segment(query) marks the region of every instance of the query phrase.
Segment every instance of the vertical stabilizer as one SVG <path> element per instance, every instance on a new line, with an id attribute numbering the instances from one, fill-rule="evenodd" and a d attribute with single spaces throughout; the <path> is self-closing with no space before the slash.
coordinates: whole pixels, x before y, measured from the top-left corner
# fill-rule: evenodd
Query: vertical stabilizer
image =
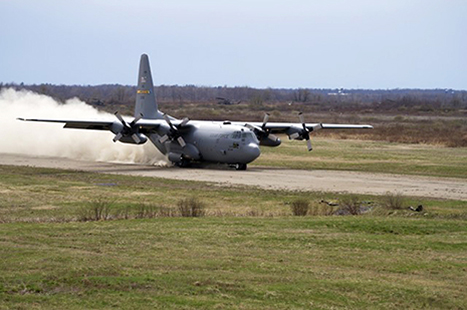
<path id="1" fill-rule="evenodd" d="M 141 55 L 140 63 L 137 86 L 136 102 L 135 109 L 135 118 L 141 114 L 142 114 L 145 119 L 157 119 L 162 118 L 162 114 L 158 111 L 158 107 L 155 96 L 154 91 L 154 87 L 152 79 L 148 56 L 145 54 Z"/>

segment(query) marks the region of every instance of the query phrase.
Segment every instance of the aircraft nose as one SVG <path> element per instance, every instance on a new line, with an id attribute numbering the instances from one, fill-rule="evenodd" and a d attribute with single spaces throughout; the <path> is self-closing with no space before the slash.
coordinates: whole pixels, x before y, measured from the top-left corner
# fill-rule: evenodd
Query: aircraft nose
<path id="1" fill-rule="evenodd" d="M 250 162 L 254 160 L 260 156 L 260 149 L 258 145 L 254 143 L 250 143 L 247 147 L 247 151 L 249 163 Z"/>

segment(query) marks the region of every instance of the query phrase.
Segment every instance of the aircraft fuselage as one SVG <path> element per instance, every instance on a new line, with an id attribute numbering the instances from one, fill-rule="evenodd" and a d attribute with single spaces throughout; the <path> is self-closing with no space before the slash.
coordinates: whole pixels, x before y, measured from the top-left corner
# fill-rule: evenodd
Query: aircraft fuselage
<path id="1" fill-rule="evenodd" d="M 260 155 L 259 142 L 253 132 L 243 127 L 228 124 L 216 123 L 204 123 L 192 133 L 193 141 L 199 150 L 204 160 L 208 161 L 226 163 L 241 163 L 246 164 L 252 162 Z"/>
<path id="2" fill-rule="evenodd" d="M 151 140 L 161 152 L 168 155 L 170 160 L 176 162 L 186 160 L 202 161 L 231 164 L 246 164 L 251 162 L 260 156 L 259 142 L 255 135 L 252 131 L 245 127 L 221 122 L 191 121 L 185 130 L 181 129 L 181 136 L 186 144 L 182 147 L 175 138 L 171 143 L 163 144 L 159 143 L 159 137 L 152 137 Z"/>

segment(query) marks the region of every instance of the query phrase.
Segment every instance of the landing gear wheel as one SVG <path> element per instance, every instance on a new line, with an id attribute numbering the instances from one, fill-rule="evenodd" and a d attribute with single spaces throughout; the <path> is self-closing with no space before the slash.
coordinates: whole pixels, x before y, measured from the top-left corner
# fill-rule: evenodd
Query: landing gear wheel
<path id="1" fill-rule="evenodd" d="M 239 171 L 243 171 L 247 169 L 247 164 L 239 164 L 241 163 L 235 165 L 235 169 Z"/>
<path id="2" fill-rule="evenodd" d="M 189 168 L 191 166 L 191 162 L 189 160 L 183 159 L 181 161 L 177 163 L 178 167 L 183 168 Z"/>

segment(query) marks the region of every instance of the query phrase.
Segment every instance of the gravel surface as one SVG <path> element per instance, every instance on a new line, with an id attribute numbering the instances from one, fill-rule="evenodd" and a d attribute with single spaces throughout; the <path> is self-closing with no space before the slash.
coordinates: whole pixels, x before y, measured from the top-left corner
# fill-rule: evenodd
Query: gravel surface
<path id="1" fill-rule="evenodd" d="M 211 182 L 215 185 L 224 186 L 255 186 L 268 189 L 278 189 L 308 191 L 343 192 L 362 194 L 383 194 L 387 192 L 396 192 L 409 196 L 462 200 L 467 201 L 467 181 L 462 179 L 399 175 L 343 171 L 319 170 L 300 170 L 282 169 L 267 167 L 249 167 L 247 171 L 236 171 L 220 165 L 215 165 L 205 168 L 192 168 L 162 167 L 143 165 L 102 162 L 82 161 L 64 158 L 52 157 L 38 157 L 15 154 L 0 154 L 0 165 L 16 165 L 79 170 L 106 173 L 164 178 L 173 179 Z"/>

